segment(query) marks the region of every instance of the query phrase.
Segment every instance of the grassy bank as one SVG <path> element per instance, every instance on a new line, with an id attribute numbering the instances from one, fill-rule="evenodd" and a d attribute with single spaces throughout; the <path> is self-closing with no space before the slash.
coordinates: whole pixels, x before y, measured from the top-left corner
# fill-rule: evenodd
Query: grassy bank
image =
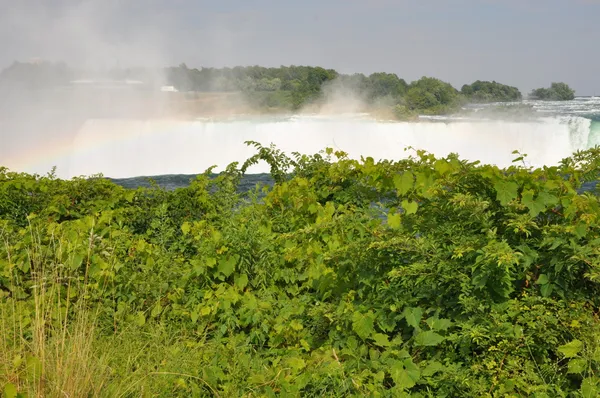
<path id="1" fill-rule="evenodd" d="M 441 160 L 420 151 L 399 162 L 354 161 L 330 150 L 313 156 L 288 156 L 257 144 L 257 155 L 242 165 L 234 164 L 215 179 L 202 174 L 188 187 L 169 192 L 154 188 L 127 190 L 101 178 L 59 180 L 51 176 L 33 176 L 0 169 L 0 386 L 7 397 L 27 396 L 70 397 L 206 396 L 229 397 L 313 396 L 518 397 L 594 397 L 600 393 L 600 333 L 597 313 L 600 294 L 600 202 L 594 193 L 577 193 L 582 183 L 599 178 L 600 148 L 577 153 L 557 167 L 533 170 L 521 167 L 519 159 L 509 170 L 469 163 L 452 156 Z M 276 185 L 243 193 L 236 190 L 245 167 L 256 161 L 269 161 Z"/>

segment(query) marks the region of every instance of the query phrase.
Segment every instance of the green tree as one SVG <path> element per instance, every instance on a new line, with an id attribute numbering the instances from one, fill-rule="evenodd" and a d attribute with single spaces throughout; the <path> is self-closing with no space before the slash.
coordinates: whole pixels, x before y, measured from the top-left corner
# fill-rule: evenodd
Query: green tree
<path id="1" fill-rule="evenodd" d="M 535 89 L 531 92 L 530 97 L 534 99 L 556 101 L 562 101 L 573 100 L 575 97 L 575 91 L 569 87 L 566 83 L 558 82 L 553 82 L 549 88 L 541 88 Z"/>
<path id="2" fill-rule="evenodd" d="M 480 81 L 478 80 L 470 85 L 464 85 L 461 89 L 461 94 L 466 97 L 469 101 L 476 102 L 508 102 L 521 100 L 522 95 L 518 88 L 498 83 L 494 81 Z"/>
<path id="3" fill-rule="evenodd" d="M 406 94 L 406 102 L 410 109 L 425 113 L 437 114 L 438 113 L 446 113 L 457 109 L 460 104 L 458 92 L 452 85 L 435 78 L 427 77 L 424 77 L 411 83 Z"/>

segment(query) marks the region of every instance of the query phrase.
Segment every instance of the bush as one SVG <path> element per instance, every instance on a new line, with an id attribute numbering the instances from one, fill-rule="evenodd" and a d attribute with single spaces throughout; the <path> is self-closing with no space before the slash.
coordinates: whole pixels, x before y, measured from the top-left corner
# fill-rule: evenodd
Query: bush
<path id="1" fill-rule="evenodd" d="M 241 166 L 234 164 L 214 179 L 209 172 L 196 178 L 189 187 L 171 191 L 150 188 L 127 190 L 97 178 L 67 181 L 0 170 L 0 385 L 10 394 L 110 396 L 151 394 L 167 396 L 370 396 L 472 397 L 491 396 L 597 396 L 600 386 L 598 309 L 600 293 L 600 203 L 598 195 L 578 192 L 584 182 L 599 179 L 600 147 L 575 154 L 556 167 L 533 169 L 519 166 L 522 156 L 508 169 L 464 161 L 454 155 L 440 159 L 421 151 L 401 161 L 350 160 L 343 152 L 287 156 L 275 148 L 253 143 L 258 153 Z M 270 163 L 275 185 L 241 193 L 236 192 L 245 169 L 254 162 Z"/>
<path id="2" fill-rule="evenodd" d="M 533 90 L 529 97 L 534 99 L 556 101 L 562 101 L 573 100 L 575 97 L 575 91 L 568 86 L 567 84 L 563 83 L 552 83 L 550 88 L 541 88 Z"/>

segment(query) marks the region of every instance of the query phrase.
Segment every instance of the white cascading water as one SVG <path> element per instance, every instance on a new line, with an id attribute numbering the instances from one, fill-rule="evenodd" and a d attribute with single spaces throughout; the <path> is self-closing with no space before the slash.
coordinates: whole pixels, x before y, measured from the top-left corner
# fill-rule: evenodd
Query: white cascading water
<path id="1" fill-rule="evenodd" d="M 531 166 L 554 165 L 577 150 L 587 148 L 591 120 L 579 117 L 549 117 L 530 122 L 490 121 L 457 121 L 447 122 L 387 123 L 356 117 L 297 116 L 292 118 L 277 120 L 241 120 L 229 122 L 158 120 L 95 119 L 86 121 L 71 140 L 54 148 L 38 148 L 35 159 L 13 158 L 6 166 L 19 171 L 45 173 L 57 165 L 57 176 L 64 178 L 101 173 L 114 178 L 168 174 L 192 174 L 201 172 L 215 164 L 220 171 L 228 164 L 235 161 L 242 162 L 255 153 L 255 149 L 244 144 L 246 140 L 257 141 L 264 145 L 274 144 L 287 153 L 296 152 L 313 154 L 328 147 L 348 152 L 351 157 L 370 156 L 376 159 L 399 159 L 409 155 L 405 148 L 423 149 L 439 156 L 457 152 L 462 158 L 494 164 L 502 167 L 510 165 L 515 156 L 512 151 L 517 150 L 528 155 L 526 160 Z M 251 173 L 269 172 L 267 164 L 260 164 L 250 169 Z"/>

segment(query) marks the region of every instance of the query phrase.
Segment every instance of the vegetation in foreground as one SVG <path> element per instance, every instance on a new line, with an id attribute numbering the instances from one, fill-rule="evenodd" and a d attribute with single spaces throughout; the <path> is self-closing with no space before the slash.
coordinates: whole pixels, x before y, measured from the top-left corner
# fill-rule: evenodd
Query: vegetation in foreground
<path id="1" fill-rule="evenodd" d="M 575 154 L 556 167 L 533 169 L 522 166 L 522 155 L 507 169 L 467 162 L 455 156 L 439 159 L 417 150 L 410 159 L 398 161 L 350 160 L 343 153 L 328 151 L 312 156 L 286 156 L 275 149 L 254 144 L 258 153 L 241 167 L 234 163 L 219 177 L 198 176 L 188 188 L 171 191 L 149 188 L 128 191 L 102 178 L 63 180 L 0 170 L 0 384 L 5 396 L 103 396 L 110 397 L 165 396 L 269 397 L 278 396 L 483 397 L 597 397 L 600 393 L 600 326 L 598 320 L 600 269 L 600 202 L 595 192 L 578 192 L 584 182 L 599 179 L 600 147 Z M 246 167 L 257 160 L 270 163 L 275 186 L 241 194 L 235 190 Z"/>

